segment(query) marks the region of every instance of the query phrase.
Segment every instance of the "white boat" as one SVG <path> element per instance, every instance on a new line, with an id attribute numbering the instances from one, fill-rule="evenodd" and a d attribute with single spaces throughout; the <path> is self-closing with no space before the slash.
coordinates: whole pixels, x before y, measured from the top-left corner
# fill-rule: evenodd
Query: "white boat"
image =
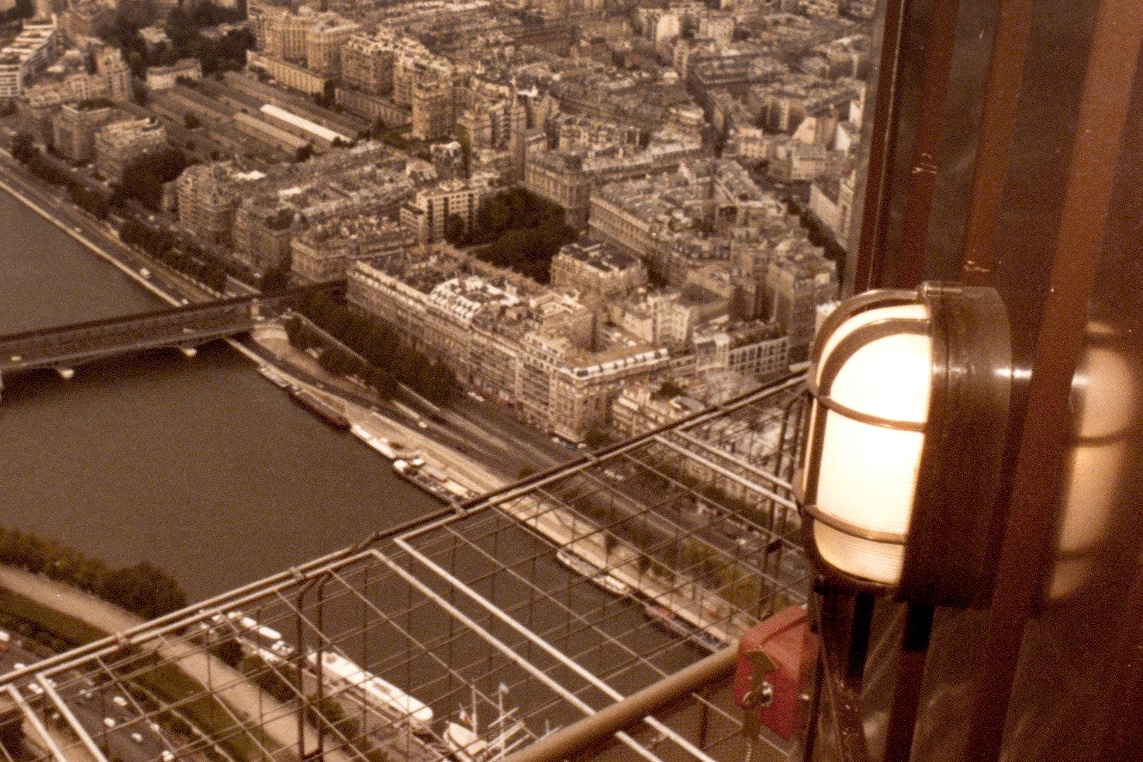
<path id="1" fill-rule="evenodd" d="M 630 585 L 628 585 L 586 559 L 564 548 L 557 550 L 556 556 L 558 561 L 573 571 L 579 574 L 603 589 L 618 596 L 629 596 L 633 591 Z"/>
<path id="2" fill-rule="evenodd" d="M 248 653 L 257 654 L 270 663 L 280 663 L 290 658 L 295 652 L 294 647 L 285 641 L 280 632 L 268 626 L 259 624 L 256 620 L 246 615 L 241 610 L 232 610 L 222 614 L 216 614 L 207 622 L 201 623 L 202 629 L 215 636 L 237 635 L 239 645 Z"/>
<path id="3" fill-rule="evenodd" d="M 460 762 L 484 762 L 488 749 L 488 743 L 468 727 L 457 722 L 448 721 L 443 734 L 443 739 L 451 754 Z"/>
<path id="4" fill-rule="evenodd" d="M 502 686 L 498 693 L 498 717 L 489 724 L 485 734 L 481 733 L 477 718 L 475 688 L 473 694 L 473 702 L 471 715 L 461 708 L 458 714 L 459 721 L 448 721 L 441 737 L 451 754 L 458 762 L 496 762 L 504 759 L 511 753 L 533 741 L 533 736 L 522 721 L 514 718 L 515 708 L 505 711 L 502 701 L 507 689 Z"/>
<path id="5" fill-rule="evenodd" d="M 258 371 L 261 375 L 269 380 L 280 388 L 285 388 L 289 386 L 289 381 L 275 369 L 267 365 L 260 365 Z"/>
<path id="6" fill-rule="evenodd" d="M 617 596 L 628 596 L 633 592 L 632 587 L 609 573 L 605 572 L 601 573 L 589 578 L 589 580 L 605 590 Z"/>
<path id="7" fill-rule="evenodd" d="M 432 709 L 419 700 L 379 677 L 374 675 L 340 654 L 328 650 L 321 652 L 322 681 L 334 689 L 344 689 L 347 694 L 355 697 L 380 713 L 397 721 L 406 722 L 415 732 L 427 732 L 434 715 Z M 318 653 L 312 652 L 305 658 L 313 670 L 318 668 Z"/>
<path id="8" fill-rule="evenodd" d="M 445 502 L 454 502 L 457 498 L 465 499 L 471 495 L 460 485 L 454 482 L 450 485 L 451 480 L 441 478 L 439 470 L 425 464 L 424 460 L 418 456 L 409 461 L 399 458 L 393 461 L 393 469 L 398 476 L 437 498 Z"/>
<path id="9" fill-rule="evenodd" d="M 397 452 L 390 443 L 388 439 L 374 435 L 359 424 L 353 424 L 350 432 L 391 461 L 395 460 L 398 456 Z"/>
<path id="10" fill-rule="evenodd" d="M 460 762 L 494 762 L 505 759 L 508 755 L 532 741 L 531 735 L 521 721 L 517 720 L 509 724 L 490 739 L 483 738 L 471 729 L 461 723 L 449 721 L 443 734 L 443 740 L 453 757 Z"/>

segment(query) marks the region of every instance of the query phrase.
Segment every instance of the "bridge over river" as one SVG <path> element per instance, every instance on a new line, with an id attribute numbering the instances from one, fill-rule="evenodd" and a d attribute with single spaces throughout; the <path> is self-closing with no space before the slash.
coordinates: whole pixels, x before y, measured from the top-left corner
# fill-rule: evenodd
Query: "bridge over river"
<path id="1" fill-rule="evenodd" d="M 192 356 L 196 346 L 211 340 L 248 331 L 260 321 L 277 315 L 309 294 L 319 291 L 332 291 L 344 286 L 340 283 L 326 283 L 281 291 L 273 294 L 234 297 L 203 304 L 197 304 L 69 325 L 0 336 L 0 391 L 4 373 L 52 367 L 67 379 L 72 376 L 75 366 L 104 357 L 163 347 L 175 347 Z"/>

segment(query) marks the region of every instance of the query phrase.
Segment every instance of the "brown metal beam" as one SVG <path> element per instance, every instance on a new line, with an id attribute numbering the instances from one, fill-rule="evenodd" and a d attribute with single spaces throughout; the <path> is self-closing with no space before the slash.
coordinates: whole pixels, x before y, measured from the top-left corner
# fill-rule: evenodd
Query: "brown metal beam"
<path id="1" fill-rule="evenodd" d="M 913 144 L 913 154 L 906 192 L 906 206 L 903 218 L 900 250 L 897 254 L 898 269 L 893 286 L 914 287 L 923 280 L 930 222 L 936 178 L 940 163 L 940 148 L 945 120 L 945 106 L 952 60 L 956 42 L 960 0 L 934 0 L 927 31 L 921 95 Z"/>
<path id="2" fill-rule="evenodd" d="M 964 245 L 963 280 L 970 285 L 988 285 L 988 276 L 993 267 L 996 232 L 1001 198 L 1007 173 L 1018 97 L 1025 66 L 1026 53 L 1031 26 L 1033 0 L 1000 0 L 976 155 Z"/>
<path id="3" fill-rule="evenodd" d="M 829 585 L 823 594 L 820 621 L 822 670 L 824 686 L 828 700 L 828 714 L 825 718 L 810 717 L 811 722 L 827 719 L 827 727 L 833 727 L 838 757 L 843 762 L 868 762 L 870 756 L 864 730 L 864 713 L 862 707 L 862 677 L 869 636 L 871 597 L 862 593 L 860 602 L 857 595 L 849 594 Z M 824 739 L 831 738 L 827 732 Z"/>
<path id="4" fill-rule="evenodd" d="M 885 9 L 880 60 L 867 164 L 865 192 L 862 208 L 862 221 L 851 287 L 854 295 L 878 286 L 878 263 L 882 261 L 890 194 L 890 174 L 894 159 L 901 95 L 899 87 L 902 63 L 901 45 L 904 23 L 910 0 L 887 0 Z"/>
<path id="5" fill-rule="evenodd" d="M 1136 0 L 1102 0 L 1098 7 L 1076 125 L 1049 286 L 1035 352 L 1025 420 L 1017 458 L 1006 537 L 1001 552 L 985 650 L 969 728 L 967 759 L 982 762 L 998 759 L 1025 627 L 1039 596 L 1044 552 L 1052 531 L 1058 500 L 1060 467 L 1067 452 L 1072 378 L 1083 347 L 1090 296 L 1102 247 L 1117 160 L 1130 104 L 1130 96 L 1143 36 L 1143 19 Z"/>
<path id="6" fill-rule="evenodd" d="M 649 715 L 662 706 L 719 679 L 727 677 L 737 661 L 737 644 L 711 655 L 583 719 L 543 737 L 529 746 L 510 755 L 505 762 L 555 762 L 570 757 L 605 740 L 616 733 Z"/>

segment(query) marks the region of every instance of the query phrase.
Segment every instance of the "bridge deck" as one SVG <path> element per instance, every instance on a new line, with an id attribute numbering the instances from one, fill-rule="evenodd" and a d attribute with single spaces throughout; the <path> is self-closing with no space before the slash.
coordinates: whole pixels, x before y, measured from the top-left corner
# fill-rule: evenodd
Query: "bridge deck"
<path id="1" fill-rule="evenodd" d="M 79 363 L 100 357 L 162 346 L 192 344 L 248 330 L 265 314 L 273 314 L 314 292 L 335 290 L 342 285 L 327 283 L 264 295 L 232 297 L 204 304 L 194 304 L 60 326 L 32 330 L 0 336 L 0 372 Z"/>

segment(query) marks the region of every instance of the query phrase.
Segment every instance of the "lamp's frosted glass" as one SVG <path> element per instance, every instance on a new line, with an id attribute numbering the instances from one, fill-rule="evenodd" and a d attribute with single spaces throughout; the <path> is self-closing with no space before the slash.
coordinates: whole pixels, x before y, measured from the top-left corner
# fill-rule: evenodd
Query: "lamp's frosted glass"
<path id="1" fill-rule="evenodd" d="M 885 584 L 896 584 L 900 579 L 903 564 L 904 546 L 869 541 L 847 535 L 819 522 L 813 526 L 814 540 L 821 558 L 834 567 L 854 576 Z"/>
<path id="2" fill-rule="evenodd" d="M 822 512 L 868 530 L 901 533 L 907 532 L 911 514 L 923 439 L 921 432 L 892 430 L 852 421 L 832 412 L 827 414 L 817 505 Z M 821 523 L 815 526 L 819 554 L 831 564 L 850 574 L 886 583 L 894 583 L 899 579 L 903 547 L 849 537 L 832 530 L 820 533 Z"/>
<path id="3" fill-rule="evenodd" d="M 903 534 L 908 531 L 924 438 L 923 433 L 868 424 L 829 410 L 824 428 L 816 503 L 819 511 L 865 530 Z M 879 338 L 859 348 L 841 367 L 827 391 L 829 397 L 847 408 L 888 421 L 922 424 L 927 420 L 931 378 L 932 347 L 928 334 L 904 333 Z M 841 570 L 859 577 L 890 584 L 899 581 L 904 547 L 849 536 L 818 522 L 813 529 L 818 551 L 824 560 Z M 928 310 L 921 304 L 867 311 L 844 323 L 826 343 L 818 373 L 842 338 L 859 326 L 890 317 L 926 318 Z"/>

